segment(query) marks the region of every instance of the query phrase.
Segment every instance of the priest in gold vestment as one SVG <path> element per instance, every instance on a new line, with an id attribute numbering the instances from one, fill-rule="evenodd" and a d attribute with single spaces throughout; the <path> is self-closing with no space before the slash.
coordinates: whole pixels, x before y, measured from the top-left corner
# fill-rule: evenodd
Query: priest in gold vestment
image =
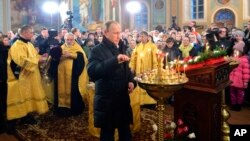
<path id="1" fill-rule="evenodd" d="M 157 54 L 157 48 L 155 44 L 154 44 L 150 41 L 148 41 L 148 33 L 144 31 L 143 30 L 140 34 L 141 42 L 134 50 L 131 57 L 129 65 L 133 73 L 134 71 L 135 75 L 137 75 L 143 72 L 149 71 L 157 68 L 157 58 L 156 52 Z M 133 92 L 133 93 L 137 93 L 135 94 L 140 96 L 138 97 L 141 105 L 150 104 L 154 104 L 157 102 L 147 94 L 147 92 L 139 87 L 137 87 Z"/>
<path id="2" fill-rule="evenodd" d="M 61 116 L 72 116 L 81 114 L 85 108 L 85 104 L 83 99 L 86 94 L 86 88 L 88 81 L 87 73 L 86 68 L 88 61 L 84 52 L 80 45 L 76 42 L 72 33 L 67 33 L 64 38 L 66 42 L 62 46 L 57 48 L 61 48 L 62 54 L 60 58 L 56 59 L 53 54 L 53 48 L 51 54 L 53 59 L 51 63 L 52 70 L 49 72 L 55 72 L 51 74 L 53 74 L 55 89 L 54 87 L 55 93 L 54 102 L 55 110 L 55 114 Z"/>
<path id="3" fill-rule="evenodd" d="M 28 117 L 29 113 L 34 112 L 38 112 L 40 115 L 48 111 L 48 104 L 46 100 L 46 96 L 42 87 L 41 78 L 38 65 L 42 58 L 38 53 L 35 48 L 30 42 L 33 35 L 33 31 L 32 27 L 28 26 L 22 26 L 20 33 L 20 37 L 12 46 L 9 51 L 7 62 L 7 68 L 8 78 L 7 83 L 8 87 L 7 100 L 7 118 L 9 121 L 13 121 L 17 119 L 23 119 Z"/>

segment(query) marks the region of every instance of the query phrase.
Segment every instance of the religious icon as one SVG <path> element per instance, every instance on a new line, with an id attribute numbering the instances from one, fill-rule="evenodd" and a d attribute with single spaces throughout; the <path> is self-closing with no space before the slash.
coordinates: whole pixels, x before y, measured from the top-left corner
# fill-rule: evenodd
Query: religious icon
<path id="1" fill-rule="evenodd" d="M 217 0 L 218 3 L 223 4 L 227 4 L 230 0 Z"/>
<path id="2" fill-rule="evenodd" d="M 164 5 L 164 2 L 161 0 L 157 0 L 155 3 L 155 8 L 158 9 L 162 9 Z"/>
<path id="3" fill-rule="evenodd" d="M 116 7 L 117 3 L 117 0 L 111 0 L 111 6 L 112 8 Z"/>

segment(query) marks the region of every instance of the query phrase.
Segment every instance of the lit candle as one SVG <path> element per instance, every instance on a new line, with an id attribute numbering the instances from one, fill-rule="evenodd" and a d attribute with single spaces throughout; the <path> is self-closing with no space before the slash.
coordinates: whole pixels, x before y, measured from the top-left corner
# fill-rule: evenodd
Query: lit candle
<path id="1" fill-rule="evenodd" d="M 170 66 L 166 65 L 165 67 L 166 71 L 165 71 L 167 75 L 171 72 L 168 71 L 170 70 Z"/>
<path id="2" fill-rule="evenodd" d="M 201 56 L 197 56 L 194 58 L 194 62 L 197 62 L 200 57 Z"/>
<path id="3" fill-rule="evenodd" d="M 166 64 L 165 63 L 166 67 L 168 63 L 168 58 L 167 60 L 168 56 L 168 53 L 165 54 L 166 60 L 165 58 Z"/>
<path id="4" fill-rule="evenodd" d="M 179 57 L 181 56 L 178 56 L 177 61 L 177 73 L 181 72 L 179 70 L 179 66 L 180 68 L 179 64 L 180 62 L 179 61 Z"/>
<path id="5" fill-rule="evenodd" d="M 185 75 L 185 70 L 187 66 L 187 64 L 184 64 L 184 73 Z"/>
<path id="6" fill-rule="evenodd" d="M 175 69 L 177 72 L 177 65 L 176 61 L 177 63 L 176 58 L 173 63 L 175 65 Z"/>

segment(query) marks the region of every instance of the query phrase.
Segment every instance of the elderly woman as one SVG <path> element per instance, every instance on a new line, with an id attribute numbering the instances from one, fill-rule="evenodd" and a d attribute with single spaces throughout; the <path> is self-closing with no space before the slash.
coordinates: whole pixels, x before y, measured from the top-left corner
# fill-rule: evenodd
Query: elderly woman
<path id="1" fill-rule="evenodd" d="M 231 45 L 229 49 L 228 50 L 228 55 L 232 55 L 233 53 L 233 46 L 240 42 L 244 41 L 244 35 L 245 35 L 243 31 L 238 29 L 239 30 L 232 31 Z"/>

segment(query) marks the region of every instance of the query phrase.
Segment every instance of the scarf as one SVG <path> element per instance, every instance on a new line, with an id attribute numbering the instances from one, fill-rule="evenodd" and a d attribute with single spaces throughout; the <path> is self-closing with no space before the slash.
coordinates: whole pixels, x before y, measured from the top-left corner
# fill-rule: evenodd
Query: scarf
<path id="1" fill-rule="evenodd" d="M 182 43 L 179 48 L 182 53 L 182 57 L 184 58 L 189 56 L 189 53 L 193 47 L 190 43 L 187 47 L 184 47 L 184 45 Z"/>

